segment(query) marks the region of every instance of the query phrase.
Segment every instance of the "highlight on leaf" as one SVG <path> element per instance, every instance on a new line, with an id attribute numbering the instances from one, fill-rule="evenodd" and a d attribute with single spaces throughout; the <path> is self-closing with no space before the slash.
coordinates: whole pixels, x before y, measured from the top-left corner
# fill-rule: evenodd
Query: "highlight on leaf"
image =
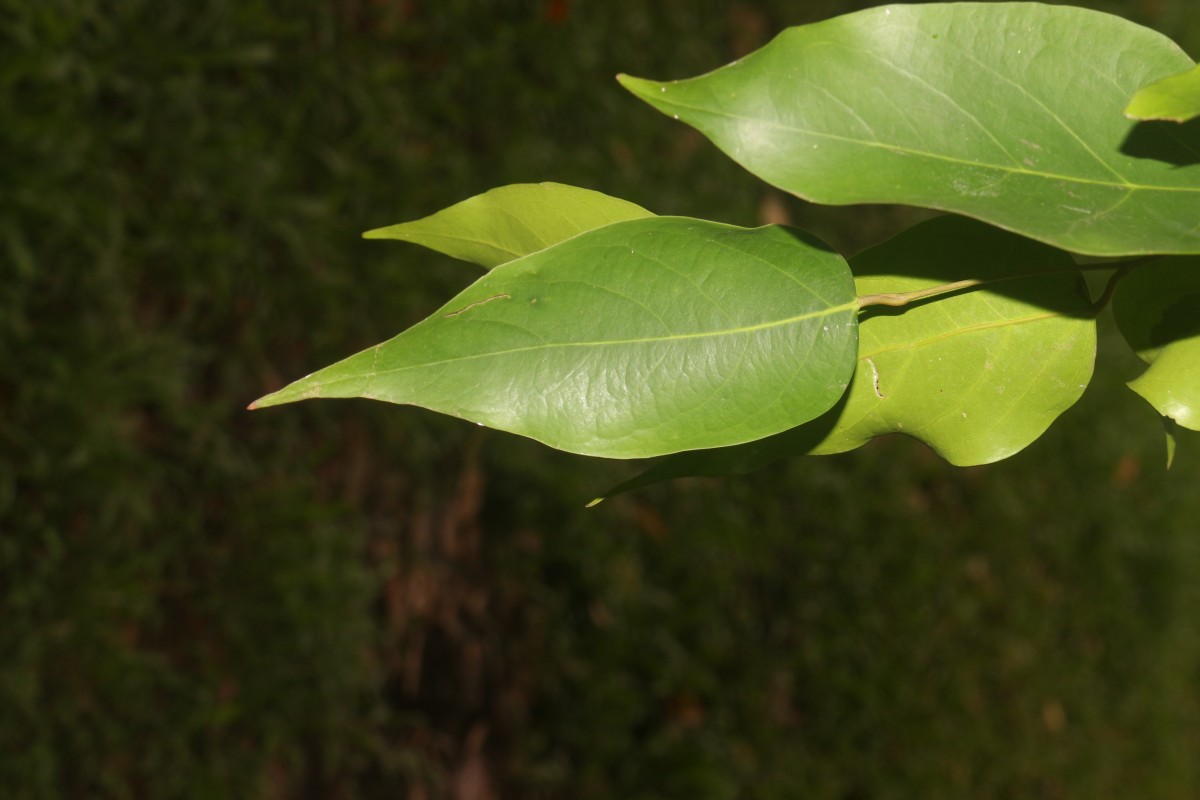
<path id="1" fill-rule="evenodd" d="M 824 204 L 897 203 L 960 213 L 1076 253 L 1100 256 L 1200 252 L 1200 231 L 1190 213 L 1200 205 L 1200 128 L 1181 126 L 1175 131 L 1138 130 L 1122 113 L 1131 96 L 1147 83 L 1193 68 L 1193 61 L 1170 39 L 1119 17 L 1078 8 L 1027 3 L 950 3 L 885 6 L 786 30 L 761 49 L 732 64 L 692 79 L 663 82 L 620 76 L 623 86 L 656 109 L 699 130 L 738 163 L 769 183 L 805 199 Z"/>
<path id="2" fill-rule="evenodd" d="M 646 457 L 684 450 L 737 444 L 777 433 L 820 415 L 839 399 L 849 383 L 857 349 L 857 309 L 852 278 L 844 260 L 812 237 L 778 225 L 749 229 L 684 218 L 657 217 L 610 224 L 493 269 L 427 319 L 393 339 L 318 372 L 256 402 L 255 408 L 319 397 L 358 397 L 417 405 L 529 437 L 566 451 L 618 458 Z"/>
<path id="3" fill-rule="evenodd" d="M 744 474 L 786 457 L 840 453 L 854 449 L 881 435 L 900 433 L 922 441 L 953 465 L 982 465 L 1010 456 L 1031 444 L 1081 396 L 1091 378 L 1097 346 L 1093 308 L 1073 259 L 1064 252 L 965 218 L 946 216 L 922 223 L 850 259 L 859 295 L 916 290 L 968 274 L 982 283 L 977 288 L 897 309 L 865 309 L 860 322 L 860 346 L 854 379 L 845 399 L 819 419 L 774 437 L 740 447 L 671 456 L 613 490 L 615 494 L 677 477 Z"/>

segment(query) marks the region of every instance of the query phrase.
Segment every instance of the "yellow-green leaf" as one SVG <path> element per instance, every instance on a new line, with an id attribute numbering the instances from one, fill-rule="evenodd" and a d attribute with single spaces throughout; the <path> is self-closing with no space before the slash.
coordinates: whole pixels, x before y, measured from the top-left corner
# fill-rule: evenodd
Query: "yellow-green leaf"
<path id="1" fill-rule="evenodd" d="M 368 231 L 363 236 L 370 239 L 395 239 L 415 243 L 456 258 L 490 268 L 546 248 L 584 232 L 616 222 L 655 216 L 650 212 L 635 204 L 591 190 L 555 183 L 506 185 L 467 199 L 425 218 Z"/>
<path id="2" fill-rule="evenodd" d="M 1159 120 L 1179 122 L 1185 122 L 1200 116 L 1200 65 L 1180 74 L 1169 76 L 1140 89 L 1134 96 L 1125 110 L 1126 117 L 1141 120 Z"/>

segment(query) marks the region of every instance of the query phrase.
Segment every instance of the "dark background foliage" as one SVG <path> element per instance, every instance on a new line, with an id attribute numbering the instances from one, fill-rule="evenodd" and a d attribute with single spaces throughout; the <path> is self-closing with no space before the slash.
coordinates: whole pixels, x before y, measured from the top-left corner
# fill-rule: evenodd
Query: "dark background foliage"
<path id="1" fill-rule="evenodd" d="M 552 179 L 617 194 L 655 210 L 747 224 L 786 217 L 853 251 L 916 219 L 911 210 L 815 208 L 771 193 L 693 133 L 651 112 L 615 86 L 616 71 L 669 79 L 704 72 L 760 45 L 781 28 L 871 4 L 845 2 L 346 0 L 300 3 L 277 0 L 0 0 L 0 796 L 7 798 L 627 798 L 1192 797 L 1200 793 L 1200 502 L 1195 438 L 1167 474 L 1155 415 L 1121 386 L 1139 367 L 1110 329 L 1096 382 L 1081 404 L 1029 451 L 994 466 L 956 471 L 908 440 L 885 440 L 848 456 L 794 461 L 745 480 L 676 482 L 583 511 L 585 500 L 630 472 L 629 465 L 591 462 L 415 410 L 358 402 L 311 403 L 248 415 L 245 403 L 289 380 L 396 333 L 474 278 L 475 270 L 411 247 L 358 240 L 361 230 L 417 217 L 499 184 Z M 1164 30 L 1195 52 L 1200 27 L 1186 0 L 1092 4 Z"/>

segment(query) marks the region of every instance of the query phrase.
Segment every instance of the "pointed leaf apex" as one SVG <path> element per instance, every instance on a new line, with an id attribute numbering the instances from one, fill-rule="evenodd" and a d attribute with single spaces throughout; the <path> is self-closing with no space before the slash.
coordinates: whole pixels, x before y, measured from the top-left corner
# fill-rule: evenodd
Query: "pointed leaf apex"
<path id="1" fill-rule="evenodd" d="M 291 403 L 322 396 L 321 388 L 319 384 L 314 385 L 309 376 L 289 384 L 274 392 L 261 397 L 250 404 L 246 409 L 254 410 Z"/>
<path id="2" fill-rule="evenodd" d="M 1164 430 L 1166 442 L 1166 469 L 1170 470 L 1173 464 L 1175 458 L 1177 446 L 1177 425 L 1175 421 L 1169 417 L 1163 417 Z"/>
<path id="3" fill-rule="evenodd" d="M 362 234 L 362 238 L 367 239 L 385 239 L 408 238 L 401 234 L 397 229 L 402 227 L 403 223 L 400 225 L 395 225 L 372 229 L 367 231 Z"/>
<path id="4" fill-rule="evenodd" d="M 283 390 L 266 395 L 254 401 L 247 406 L 247 410 L 253 411 L 272 406 L 286 403 L 287 399 L 279 399 L 279 395 L 283 393 Z"/>
<path id="5" fill-rule="evenodd" d="M 617 75 L 617 80 L 622 86 L 633 94 L 648 102 L 653 103 L 657 95 L 666 92 L 668 86 L 664 83 L 647 79 L 638 78 L 623 73 Z"/>

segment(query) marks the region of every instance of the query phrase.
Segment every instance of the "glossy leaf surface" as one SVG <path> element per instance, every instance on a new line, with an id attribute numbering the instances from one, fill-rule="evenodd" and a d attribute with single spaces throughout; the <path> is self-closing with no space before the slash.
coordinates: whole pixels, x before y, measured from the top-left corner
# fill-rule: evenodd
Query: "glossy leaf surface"
<path id="1" fill-rule="evenodd" d="M 857 346 L 857 307 L 852 279 L 844 259 L 799 232 L 778 226 L 746 229 L 689 219 L 658 217 L 610 224 L 491 270 L 431 317 L 393 339 L 303 379 L 255 403 L 259 407 L 318 397 L 359 397 L 418 405 L 537 439 L 561 450 L 624 459 L 741 443 L 785 430 L 824 413 L 844 393 L 853 371 Z"/>
<path id="2" fill-rule="evenodd" d="M 917 226 L 850 260 L 860 295 L 915 291 L 968 276 L 984 280 L 1020 273 L 1050 272 L 1054 274 L 1007 280 L 902 308 L 865 307 L 860 323 L 860 352 L 853 382 L 844 400 L 820 419 L 779 435 L 738 447 L 672 456 L 616 490 L 624 491 L 671 478 L 693 475 L 722 475 L 749 472 L 784 457 L 844 452 L 886 433 L 903 433 L 925 442 L 949 462 L 961 466 L 988 463 L 1012 455 L 1038 438 L 1061 413 L 1077 401 L 1091 378 L 1096 348 L 1095 323 L 1083 283 L 1067 253 L 965 218 L 940 217 Z"/>
<path id="3" fill-rule="evenodd" d="M 1141 120 L 1162 120 L 1178 122 L 1185 122 L 1200 116 L 1200 65 L 1186 72 L 1164 78 L 1139 90 L 1132 99 L 1125 112 L 1128 117 Z"/>
<path id="4" fill-rule="evenodd" d="M 737 62 L 698 78 L 665 83 L 622 77 L 624 85 L 654 107 L 697 128 L 748 170 L 782 189 L 821 204 L 898 203 L 955 211 L 1075 252 L 1097 255 L 1200 252 L 1200 129 L 1137 127 L 1121 112 L 1140 86 L 1193 67 L 1192 60 L 1165 36 L 1117 17 L 1077 8 L 1027 3 L 955 3 L 880 7 L 785 31 L 764 48 Z"/>
<path id="5" fill-rule="evenodd" d="M 421 245 L 456 258 L 490 268 L 546 248 L 584 232 L 616 222 L 655 216 L 650 212 L 635 204 L 591 190 L 555 183 L 506 185 L 470 198 L 422 219 L 368 231 L 363 236 L 370 239 L 396 239 Z"/>
<path id="6" fill-rule="evenodd" d="M 1136 269 L 1120 283 L 1114 301 L 1114 315 L 1121 331 L 1130 345 L 1150 367 L 1128 386 L 1145 399 L 1163 416 L 1190 430 L 1200 430 L 1200 258 L 1172 258 Z"/>

